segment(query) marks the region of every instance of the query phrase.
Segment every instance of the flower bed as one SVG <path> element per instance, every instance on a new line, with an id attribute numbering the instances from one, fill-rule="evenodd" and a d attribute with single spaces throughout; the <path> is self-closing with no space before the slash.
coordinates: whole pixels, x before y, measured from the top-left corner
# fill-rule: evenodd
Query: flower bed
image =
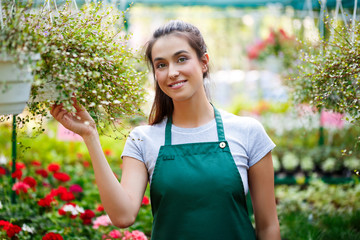
<path id="1" fill-rule="evenodd" d="M 21 144 L 34 146 L 20 153 L 20 160 L 16 164 L 16 171 L 11 175 L 11 163 L 6 155 L 2 155 L 11 147 L 4 142 L 2 149 L 6 150 L 0 156 L 0 239 L 126 239 L 147 239 L 146 235 L 150 236 L 152 220 L 150 204 L 147 191 L 135 225 L 127 229 L 119 229 L 112 224 L 100 203 L 100 198 L 95 183 L 94 174 L 87 155 L 82 153 L 82 142 L 61 142 L 50 136 L 52 131 L 48 129 L 46 133 L 35 139 L 25 139 Z M 108 148 L 108 143 L 104 141 L 106 147 L 104 151 L 112 166 L 116 176 L 121 176 L 120 162 L 115 161 L 115 153 Z M 1 136 L 9 136 L 9 128 L 0 126 Z M 10 198 L 11 189 L 16 192 L 16 203 L 12 204 Z M 17 179 L 15 184 L 9 185 L 10 175 Z M 40 145 L 45 151 L 39 150 Z M 118 140 L 117 145 L 121 145 Z"/>

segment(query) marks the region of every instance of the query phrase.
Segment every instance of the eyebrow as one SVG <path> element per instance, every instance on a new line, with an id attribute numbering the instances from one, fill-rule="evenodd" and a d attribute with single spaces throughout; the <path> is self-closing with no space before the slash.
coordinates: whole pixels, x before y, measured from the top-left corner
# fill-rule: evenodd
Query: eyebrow
<path id="1" fill-rule="evenodd" d="M 190 53 L 188 51 L 184 50 L 180 50 L 178 51 L 174 54 L 172 55 L 174 56 L 181 55 L 179 54 L 186 53 Z M 161 57 L 158 57 L 154 59 L 154 63 L 156 61 L 163 60 L 165 59 Z"/>

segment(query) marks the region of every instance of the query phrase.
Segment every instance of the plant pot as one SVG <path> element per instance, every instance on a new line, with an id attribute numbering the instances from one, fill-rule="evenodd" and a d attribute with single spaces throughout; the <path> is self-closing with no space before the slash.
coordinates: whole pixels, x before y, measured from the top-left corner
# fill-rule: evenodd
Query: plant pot
<path id="1" fill-rule="evenodd" d="M 23 67 L 19 67 L 19 66 L 12 58 L 2 54 L 0 58 L 0 115 L 17 114 L 21 113 L 24 109 L 27 102 L 29 98 L 31 86 L 33 79 L 31 72 L 30 64 L 24 64 Z"/>

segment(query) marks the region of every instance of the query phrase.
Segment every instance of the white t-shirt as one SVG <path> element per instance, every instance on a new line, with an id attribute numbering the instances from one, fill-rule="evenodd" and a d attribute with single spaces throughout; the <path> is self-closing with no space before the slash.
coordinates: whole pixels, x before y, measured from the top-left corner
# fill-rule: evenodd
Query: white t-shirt
<path id="1" fill-rule="evenodd" d="M 223 122 L 225 137 L 229 145 L 230 150 L 243 182 L 245 194 L 248 192 L 248 169 L 264 157 L 270 151 L 276 146 L 266 133 L 260 122 L 253 118 L 249 117 L 241 117 L 219 109 Z M 153 125 L 144 125 L 134 128 L 129 135 L 127 140 L 121 157 L 128 156 L 144 162 L 149 174 L 149 181 L 151 182 L 153 172 L 160 147 L 165 144 L 165 130 L 167 119 L 164 119 L 161 123 Z M 172 144 L 178 144 L 204 142 L 214 142 L 218 141 L 215 117 L 213 120 L 202 126 L 194 128 L 182 128 L 172 125 Z"/>

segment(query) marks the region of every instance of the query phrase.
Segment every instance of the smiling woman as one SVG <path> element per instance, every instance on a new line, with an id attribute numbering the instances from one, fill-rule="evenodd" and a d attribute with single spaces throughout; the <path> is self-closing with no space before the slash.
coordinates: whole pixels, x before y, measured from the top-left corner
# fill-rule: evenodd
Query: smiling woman
<path id="1" fill-rule="evenodd" d="M 151 239 L 157 240 L 178 239 L 247 239 L 280 239 L 279 225 L 276 210 L 274 190 L 274 180 L 271 151 L 275 146 L 264 130 L 263 126 L 253 118 L 236 116 L 214 107 L 207 97 L 203 81 L 208 75 L 209 58 L 205 43 L 198 29 L 193 25 L 180 21 L 172 21 L 156 31 L 147 45 L 146 56 L 154 74 L 156 93 L 149 119 L 150 124 L 136 127 L 129 135 L 122 154 L 123 168 L 121 183 L 115 178 L 102 150 L 94 122 L 86 111 L 76 103 L 77 116 L 70 115 L 60 106 L 55 106 L 52 110 L 51 114 L 67 128 L 82 136 L 91 156 L 96 179 L 103 205 L 111 220 L 118 227 L 127 227 L 133 224 L 139 211 L 147 184 L 150 183 L 150 199 L 154 219 Z M 250 189 L 256 224 L 256 232 L 248 216 L 245 195 Z"/>
<path id="2" fill-rule="evenodd" d="M 205 53 L 199 60 L 195 51 L 195 50 L 190 47 L 187 40 L 183 37 L 173 36 L 175 35 L 170 35 L 161 38 L 153 45 L 152 54 L 155 73 L 155 78 L 160 88 L 167 96 L 171 98 L 174 104 L 180 101 L 192 101 L 199 102 L 202 100 L 206 100 L 205 90 L 203 86 L 203 72 L 206 72 L 209 56 Z"/>

